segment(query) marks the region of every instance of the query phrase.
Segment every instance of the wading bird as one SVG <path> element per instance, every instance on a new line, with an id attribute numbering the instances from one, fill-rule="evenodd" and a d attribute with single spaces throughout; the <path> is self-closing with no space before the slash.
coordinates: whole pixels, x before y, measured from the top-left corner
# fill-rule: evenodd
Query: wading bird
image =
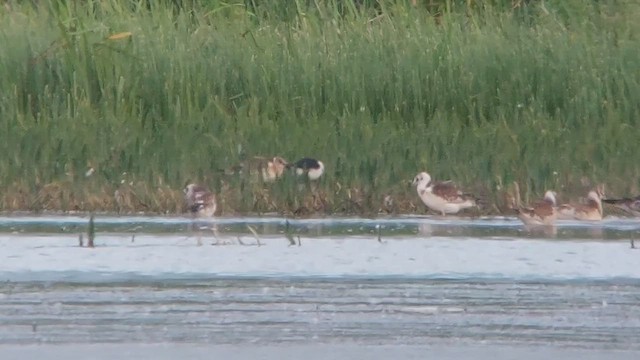
<path id="1" fill-rule="evenodd" d="M 233 167 L 223 170 L 228 175 L 247 173 L 254 181 L 273 182 L 280 178 L 288 167 L 290 167 L 288 161 L 281 157 L 277 156 L 271 158 L 259 156 L 255 156 Z"/>
<path id="2" fill-rule="evenodd" d="M 609 204 L 625 211 L 631 214 L 636 217 L 640 217 L 640 195 L 633 198 L 607 199 L 603 199 L 602 202 Z"/>
<path id="3" fill-rule="evenodd" d="M 276 180 L 281 177 L 286 169 L 288 168 L 289 164 L 284 158 L 276 156 L 271 159 L 267 160 L 261 164 L 260 168 L 263 180 L 263 181 L 268 182 L 272 182 Z"/>
<path id="4" fill-rule="evenodd" d="M 190 212 L 196 217 L 213 217 L 214 214 L 217 208 L 216 196 L 206 188 L 200 185 L 194 184 L 193 183 L 187 185 L 184 190 L 186 204 Z"/>
<path id="5" fill-rule="evenodd" d="M 516 212 L 519 219 L 526 225 L 553 225 L 557 217 L 556 202 L 556 194 L 554 191 L 548 190 L 545 194 L 543 199 L 534 203 L 531 207 L 527 207 L 515 206 L 514 209 Z"/>
<path id="6" fill-rule="evenodd" d="M 212 218 L 214 215 L 217 208 L 216 196 L 206 188 L 206 187 L 192 183 L 187 185 L 184 190 L 186 204 L 195 221 L 195 218 Z M 201 235 L 198 232 L 197 244 L 202 246 Z M 217 229 L 215 223 L 212 230 L 217 238 Z M 191 223 L 191 230 L 193 231 L 195 226 L 194 222 Z"/>
<path id="7" fill-rule="evenodd" d="M 446 214 L 453 214 L 457 213 L 461 210 L 477 206 L 475 197 L 470 194 L 462 192 L 452 181 L 436 182 L 432 181 L 431 176 L 426 172 L 420 172 L 414 179 L 412 183 L 416 188 L 418 194 L 425 205 L 429 208 L 440 213 L 444 216 Z"/>
<path id="8" fill-rule="evenodd" d="M 305 157 L 288 166 L 294 168 L 297 175 L 300 176 L 307 176 L 309 180 L 314 181 L 319 179 L 323 175 L 325 168 L 323 162 L 312 158 Z"/>
<path id="9" fill-rule="evenodd" d="M 605 196 L 604 191 L 604 185 L 602 184 L 597 186 L 594 190 L 589 191 L 586 204 L 580 204 L 576 205 L 568 204 L 563 204 L 558 207 L 558 219 L 572 219 L 590 221 L 598 221 L 603 219 L 603 213 L 602 200 Z"/>

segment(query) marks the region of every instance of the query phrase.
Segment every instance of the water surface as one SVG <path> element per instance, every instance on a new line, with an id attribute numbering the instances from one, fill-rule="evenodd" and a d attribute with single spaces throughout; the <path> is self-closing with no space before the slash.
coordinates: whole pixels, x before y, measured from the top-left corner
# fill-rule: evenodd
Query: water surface
<path id="1" fill-rule="evenodd" d="M 86 231 L 88 217 L 42 216 L 9 216 L 0 219 L 0 358 L 16 358 L 18 353 L 51 358 L 106 358 L 115 351 L 108 344 L 119 344 L 125 358 L 175 358 L 181 354 L 192 354 L 193 359 L 233 353 L 239 358 L 276 358 L 315 353 L 316 358 L 423 358 L 425 351 L 438 358 L 495 358 L 501 351 L 518 358 L 533 359 L 544 353 L 553 358 L 637 358 L 640 353 L 640 250 L 631 249 L 631 240 L 638 236 L 640 222 L 632 219 L 609 219 L 599 223 L 560 222 L 553 233 L 529 231 L 513 218 L 462 219 L 413 217 L 370 219 L 338 218 L 299 220 L 276 218 L 225 218 L 192 226 L 192 219 L 177 217 L 96 217 L 96 248 L 79 247 L 78 235 Z"/>

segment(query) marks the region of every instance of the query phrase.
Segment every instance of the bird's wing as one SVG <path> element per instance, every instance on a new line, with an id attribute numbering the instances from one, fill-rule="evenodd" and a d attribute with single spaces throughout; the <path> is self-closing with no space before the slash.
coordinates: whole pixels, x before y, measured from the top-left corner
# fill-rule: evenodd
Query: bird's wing
<path id="1" fill-rule="evenodd" d="M 447 181 L 443 182 L 439 182 L 435 183 L 431 186 L 431 190 L 433 194 L 442 198 L 449 202 L 463 202 L 468 200 L 468 197 L 459 190 L 455 184 L 451 181 Z"/>

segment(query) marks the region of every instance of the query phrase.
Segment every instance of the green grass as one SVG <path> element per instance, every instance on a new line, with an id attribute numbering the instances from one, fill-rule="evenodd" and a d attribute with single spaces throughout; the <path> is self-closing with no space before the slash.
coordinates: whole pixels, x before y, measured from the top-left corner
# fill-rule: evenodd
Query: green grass
<path id="1" fill-rule="evenodd" d="M 0 208 L 7 210 L 58 207 L 62 210 L 114 209 L 109 199 L 124 177 L 149 211 L 179 211 L 179 191 L 187 181 L 201 181 L 228 197 L 225 213 L 300 207 L 304 196 L 289 178 L 271 188 L 272 205 L 255 205 L 260 191 L 235 179 L 225 179 L 215 170 L 233 165 L 248 155 L 280 155 L 292 161 L 306 155 L 324 160 L 328 173 L 317 189 L 327 201 L 326 212 L 376 211 L 387 193 L 403 204 L 420 203 L 408 183 L 417 172 L 427 169 L 435 179 L 452 179 L 495 200 L 505 185 L 518 180 L 526 198 L 539 196 L 548 187 L 573 196 L 585 191 L 581 182 L 606 182 L 608 194 L 625 195 L 640 192 L 640 74 L 639 5 L 633 0 L 590 2 L 563 0 L 535 2 L 512 10 L 510 1 L 467 7 L 464 1 L 443 1 L 439 10 L 408 6 L 409 1 L 387 2 L 378 10 L 339 1 L 291 1 L 289 5 L 246 7 L 243 2 L 210 1 L 177 7 L 159 2 L 147 9 L 144 1 L 98 1 L 93 7 L 50 0 L 34 6 L 16 0 L 0 10 L 0 152 Z M 46 184 L 58 184 L 70 193 L 47 205 L 42 201 Z M 361 209 L 350 206 L 349 192 L 358 193 Z M 90 166 L 97 170 L 92 177 L 83 176 Z M 108 37 L 123 32 L 132 33 L 116 40 Z M 87 194 L 99 194 L 90 202 Z"/>

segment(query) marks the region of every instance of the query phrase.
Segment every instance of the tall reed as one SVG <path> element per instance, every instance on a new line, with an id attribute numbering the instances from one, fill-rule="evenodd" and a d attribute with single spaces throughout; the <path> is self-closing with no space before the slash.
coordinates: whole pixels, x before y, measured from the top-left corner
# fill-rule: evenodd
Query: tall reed
<path id="1" fill-rule="evenodd" d="M 180 190 L 187 181 L 202 181 L 224 196 L 226 213 L 282 210 L 313 206 L 313 194 L 324 199 L 316 208 L 328 212 L 376 212 L 386 194 L 395 198 L 404 212 L 421 207 L 408 183 L 416 173 L 425 169 L 438 179 L 452 179 L 495 200 L 506 185 L 518 180 L 527 197 L 537 196 L 549 187 L 573 196 L 595 182 L 606 182 L 609 194 L 639 193 L 640 83 L 639 4 L 629 0 L 587 3 L 576 0 L 495 2 L 440 1 L 433 6 L 411 6 L 411 1 L 383 2 L 342 1 L 240 2 L 158 2 L 109 0 L 83 3 L 50 0 L 42 2 L 7 2 L 0 15 L 0 151 L 0 209 L 117 210 L 115 191 L 128 196 L 126 210 L 180 212 Z M 253 155 L 277 155 L 293 160 L 303 156 L 319 157 L 327 166 L 326 178 L 313 190 L 300 190 L 292 178 L 264 189 L 218 171 Z"/>

